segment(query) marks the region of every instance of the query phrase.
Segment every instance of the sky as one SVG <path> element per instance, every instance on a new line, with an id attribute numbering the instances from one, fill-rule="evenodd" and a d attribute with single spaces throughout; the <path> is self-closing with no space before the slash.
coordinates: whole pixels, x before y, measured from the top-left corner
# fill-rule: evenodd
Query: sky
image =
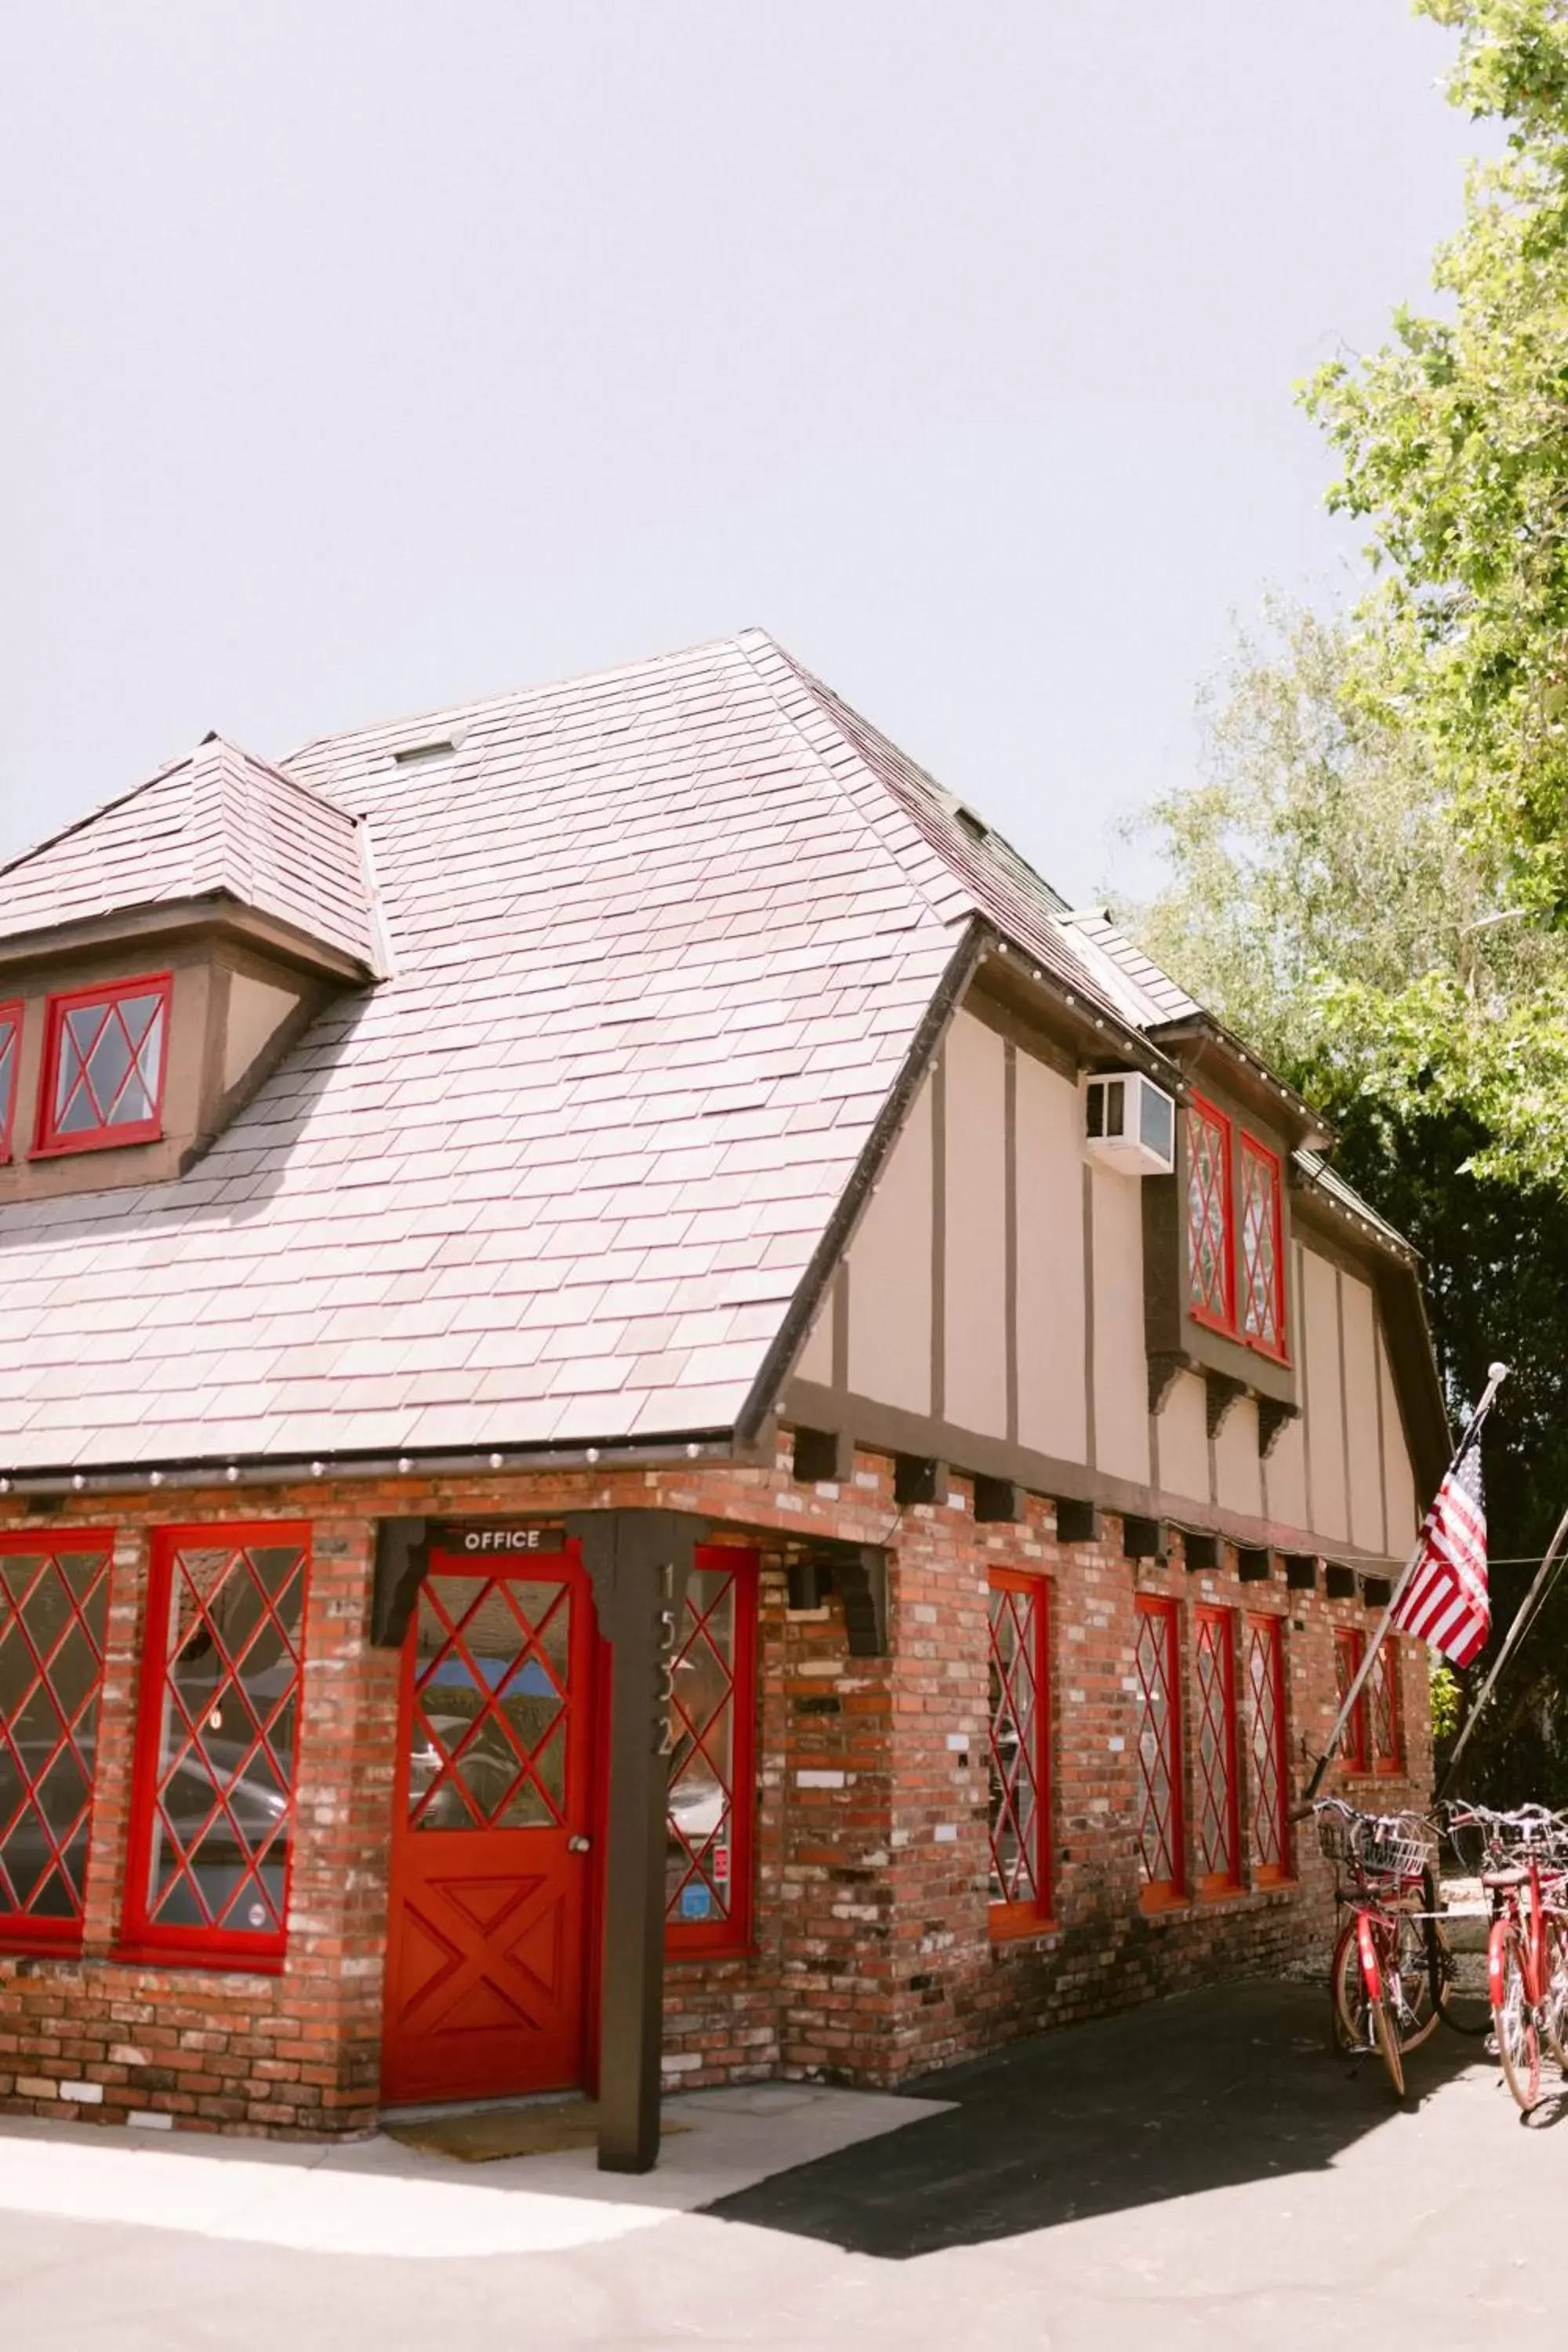
<path id="1" fill-rule="evenodd" d="M 0 847 L 9 856 L 218 730 L 273 758 L 319 732 L 602 667 L 760 624 L 987 817 L 1073 899 L 1150 878 L 1149 852 L 1118 846 L 1116 820 L 1195 772 L 1194 696 L 1270 589 L 1329 603 L 1354 588 L 1355 536 L 1322 510 L 1330 459 L 1291 389 L 1321 359 L 1381 341 L 1394 303 L 1426 295 L 1433 244 L 1456 226 L 1473 130 L 1436 91 L 1452 39 L 1393 0 L 795 0 L 780 10 L 696 0 L 8 0 L 0 26 Z"/>

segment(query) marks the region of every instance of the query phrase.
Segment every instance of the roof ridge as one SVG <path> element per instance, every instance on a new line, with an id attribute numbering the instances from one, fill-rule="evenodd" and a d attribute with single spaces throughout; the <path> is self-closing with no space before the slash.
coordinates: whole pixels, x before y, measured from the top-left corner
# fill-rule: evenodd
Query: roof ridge
<path id="1" fill-rule="evenodd" d="M 912 824 L 833 710 L 826 707 L 821 697 L 830 693 L 764 629 L 748 627 L 729 642 L 740 652 L 752 672 L 768 691 L 778 709 L 870 833 L 878 833 L 874 823 L 840 778 L 778 692 L 776 685 L 754 656 L 759 646 L 775 658 L 805 691 L 838 741 L 900 816 Z M 945 926 L 952 921 L 952 910 L 943 908 L 894 846 L 888 845 L 911 890 L 925 903 L 934 919 Z"/>
<path id="2" fill-rule="evenodd" d="M 358 826 L 361 819 L 305 778 L 293 775 L 283 765 L 252 751 L 215 729 L 197 745 L 198 751 L 210 742 L 219 745 L 249 768 L 342 821 L 350 829 Z"/>
<path id="3" fill-rule="evenodd" d="M 705 638 L 659 653 L 496 691 L 312 735 L 284 755 L 282 767 L 346 740 L 393 733 L 416 726 L 495 709 L 503 706 L 633 676 L 736 646 L 746 634 L 767 636 L 767 632 L 758 630 Z"/>
<path id="4" fill-rule="evenodd" d="M 752 639 L 765 645 L 811 698 L 814 707 L 886 801 L 900 814 L 921 845 L 939 866 L 964 914 L 982 918 L 1037 961 L 1055 965 L 1058 981 L 1132 1031 L 1138 1027 L 1076 946 L 1063 919 L 1068 902 L 987 820 L 763 631 L 747 631 L 739 642 L 750 655 Z M 952 925 L 958 911 L 951 902 L 943 908 L 900 856 L 900 863 L 911 886 L 921 889 L 941 921 Z M 905 793 L 931 804 L 923 814 L 905 804 Z M 943 831 L 955 828 L 966 835 L 963 845 L 942 839 Z M 965 871 L 965 857 L 978 852 L 978 876 Z M 1016 865 L 1026 882 L 1009 871 L 999 851 Z M 858 730 L 876 751 L 875 758 L 856 736 Z M 969 839 L 965 816 L 982 830 Z M 889 773 L 878 768 L 877 758 L 885 761 Z"/>

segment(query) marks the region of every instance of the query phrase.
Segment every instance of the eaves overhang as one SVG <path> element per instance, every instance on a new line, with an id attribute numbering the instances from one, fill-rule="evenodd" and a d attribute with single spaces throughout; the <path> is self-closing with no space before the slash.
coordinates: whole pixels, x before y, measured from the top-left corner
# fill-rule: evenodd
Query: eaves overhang
<path id="1" fill-rule="evenodd" d="M 0 975 L 17 969 L 79 961 L 117 950 L 220 934 L 301 966 L 339 986 L 364 986 L 381 976 L 369 962 L 327 942 L 300 927 L 251 907 L 225 890 L 178 900 L 160 901 L 0 936 Z"/>
<path id="2" fill-rule="evenodd" d="M 1180 1062 L 1189 1074 L 1201 1073 L 1205 1064 L 1216 1067 L 1230 1091 L 1284 1134 L 1292 1148 L 1327 1149 L 1335 1139 L 1334 1130 L 1308 1100 L 1276 1075 L 1232 1032 L 1207 1013 L 1151 1026 L 1148 1038 Z"/>
<path id="3" fill-rule="evenodd" d="M 59 1465 L 0 1472 L 0 1497 L 68 1497 L 229 1488 L 237 1491 L 345 1481 L 475 1477 L 566 1470 L 653 1467 L 733 1459 L 738 1450 L 733 1430 L 709 1428 L 640 1439 L 610 1437 L 570 1445 L 548 1444 L 410 1450 L 395 1454 L 324 1449 L 314 1454 L 279 1456 L 254 1454 L 190 1456 L 74 1468 Z"/>

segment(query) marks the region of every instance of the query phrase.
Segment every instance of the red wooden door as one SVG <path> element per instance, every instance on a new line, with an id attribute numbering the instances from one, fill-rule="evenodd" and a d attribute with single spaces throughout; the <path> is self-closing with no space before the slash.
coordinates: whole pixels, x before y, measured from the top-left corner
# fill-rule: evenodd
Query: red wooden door
<path id="1" fill-rule="evenodd" d="M 571 2087 L 583 2081 L 595 1748 L 591 1718 L 595 1625 L 588 1581 L 574 1548 L 512 1566 L 437 1556 L 422 1588 L 405 1653 L 384 2031 L 383 2095 L 389 2100 L 435 2100 Z"/>

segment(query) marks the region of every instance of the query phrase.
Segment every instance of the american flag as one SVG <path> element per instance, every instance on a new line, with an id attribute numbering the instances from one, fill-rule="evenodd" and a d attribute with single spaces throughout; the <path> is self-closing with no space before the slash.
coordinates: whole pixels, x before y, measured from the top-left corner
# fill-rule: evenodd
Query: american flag
<path id="1" fill-rule="evenodd" d="M 1468 1665 L 1485 1644 L 1490 1623 L 1486 1524 L 1482 1484 L 1479 1425 L 1474 1428 L 1439 1488 L 1423 1526 L 1417 1564 L 1394 1612 L 1394 1622 L 1460 1666 Z"/>

